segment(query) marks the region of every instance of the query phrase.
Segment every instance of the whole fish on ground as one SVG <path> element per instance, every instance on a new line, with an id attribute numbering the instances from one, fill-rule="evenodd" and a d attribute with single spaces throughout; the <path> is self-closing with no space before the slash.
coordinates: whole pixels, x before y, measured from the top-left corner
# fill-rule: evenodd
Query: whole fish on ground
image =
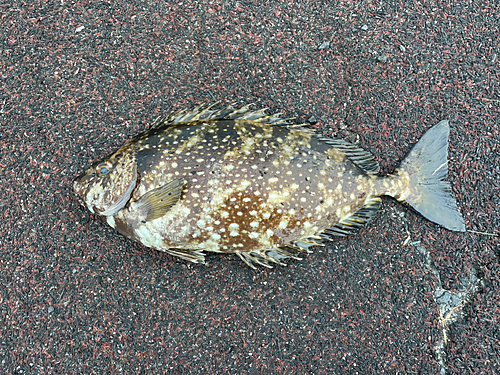
<path id="1" fill-rule="evenodd" d="M 123 235 L 150 247 L 196 263 L 204 263 L 204 251 L 237 254 L 249 265 L 260 264 L 268 267 L 287 258 L 299 259 L 301 253 L 334 237 L 347 235 L 366 225 L 381 206 L 380 196 L 386 195 L 407 203 L 426 218 L 450 230 L 465 231 L 464 221 L 458 210 L 448 182 L 444 181 L 448 174 L 447 157 L 449 126 L 448 121 L 441 121 L 425 133 L 394 173 L 387 176 L 379 176 L 379 166 L 370 153 L 344 140 L 323 137 L 301 125 L 293 125 L 290 120 L 246 107 L 235 109 L 230 106 L 219 110 L 203 105 L 191 111 L 181 111 L 156 120 L 149 129 L 129 141 L 109 157 L 95 163 L 74 181 L 74 191 L 84 205 L 93 213 L 102 217 Z"/>

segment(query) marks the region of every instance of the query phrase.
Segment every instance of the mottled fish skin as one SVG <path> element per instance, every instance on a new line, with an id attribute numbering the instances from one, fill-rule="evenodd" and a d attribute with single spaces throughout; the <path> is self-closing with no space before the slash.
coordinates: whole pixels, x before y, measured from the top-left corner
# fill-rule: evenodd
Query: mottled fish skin
<path id="1" fill-rule="evenodd" d="M 137 160 L 141 182 L 133 197 L 137 199 L 147 192 L 175 179 L 182 178 L 187 182 L 180 202 L 162 218 L 148 223 L 141 223 L 132 203 L 130 207 L 117 213 L 114 218 L 114 226 L 123 234 L 156 249 L 176 247 L 222 252 L 262 250 L 294 242 L 317 234 L 364 205 L 367 198 L 377 195 L 375 180 L 364 174 L 339 152 L 322 146 L 312 133 L 243 120 L 225 120 L 227 121 L 204 122 L 175 128 L 137 142 Z"/>
<path id="2" fill-rule="evenodd" d="M 354 216 L 361 208 L 380 203 L 379 196 L 388 194 L 404 202 L 412 190 L 409 173 L 401 169 L 386 177 L 381 177 L 358 162 L 341 147 L 336 147 L 306 128 L 272 124 L 255 115 L 256 120 L 242 118 L 204 119 L 156 126 L 128 142 L 112 156 L 94 165 L 75 181 L 74 189 L 84 203 L 92 212 L 106 217 L 107 223 L 124 235 L 149 247 L 168 252 L 192 261 L 203 261 L 202 251 L 244 254 L 254 254 L 266 265 L 270 262 L 280 262 L 276 254 L 268 256 L 269 251 L 290 248 L 299 249 L 303 243 L 319 243 L 320 236 L 343 220 L 350 227 L 363 226 L 365 219 Z M 154 212 L 165 199 L 170 200 L 161 212 Z M 108 171 L 104 176 L 98 171 L 104 165 Z M 245 255 L 244 261 L 257 260 L 250 255 Z M 357 150 L 364 159 L 367 152 Z"/>

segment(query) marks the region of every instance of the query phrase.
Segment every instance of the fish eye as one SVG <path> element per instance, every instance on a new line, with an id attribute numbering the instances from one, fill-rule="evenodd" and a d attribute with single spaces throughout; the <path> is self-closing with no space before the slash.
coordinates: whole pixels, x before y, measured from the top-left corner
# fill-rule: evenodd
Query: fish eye
<path id="1" fill-rule="evenodd" d="M 107 161 L 106 162 L 100 163 L 96 168 L 97 174 L 103 176 L 107 175 L 112 167 L 112 166 L 111 162 Z"/>

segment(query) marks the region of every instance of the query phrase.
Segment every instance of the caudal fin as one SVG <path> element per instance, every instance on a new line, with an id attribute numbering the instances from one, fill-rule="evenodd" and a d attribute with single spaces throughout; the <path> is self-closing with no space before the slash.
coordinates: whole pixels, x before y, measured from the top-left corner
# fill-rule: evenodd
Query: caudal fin
<path id="1" fill-rule="evenodd" d="M 404 200 L 426 218 L 450 230 L 457 231 L 465 231 L 465 226 L 463 218 L 457 208 L 456 201 L 451 191 L 451 184 L 445 180 L 448 174 L 447 158 L 448 140 L 450 130 L 448 121 L 441 121 L 426 132 L 402 162 L 399 169 L 408 172 L 410 179 L 410 187 L 411 193 Z"/>

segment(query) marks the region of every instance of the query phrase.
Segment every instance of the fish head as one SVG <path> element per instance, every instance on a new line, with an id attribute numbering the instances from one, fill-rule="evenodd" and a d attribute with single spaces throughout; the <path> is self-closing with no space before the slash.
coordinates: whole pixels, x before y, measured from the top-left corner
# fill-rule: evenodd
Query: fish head
<path id="1" fill-rule="evenodd" d="M 137 164 L 133 150 L 124 146 L 114 154 L 95 163 L 83 173 L 74 180 L 73 185 L 74 191 L 83 206 L 88 208 L 91 212 L 103 216 L 113 216 L 127 204 L 138 182 Z"/>

